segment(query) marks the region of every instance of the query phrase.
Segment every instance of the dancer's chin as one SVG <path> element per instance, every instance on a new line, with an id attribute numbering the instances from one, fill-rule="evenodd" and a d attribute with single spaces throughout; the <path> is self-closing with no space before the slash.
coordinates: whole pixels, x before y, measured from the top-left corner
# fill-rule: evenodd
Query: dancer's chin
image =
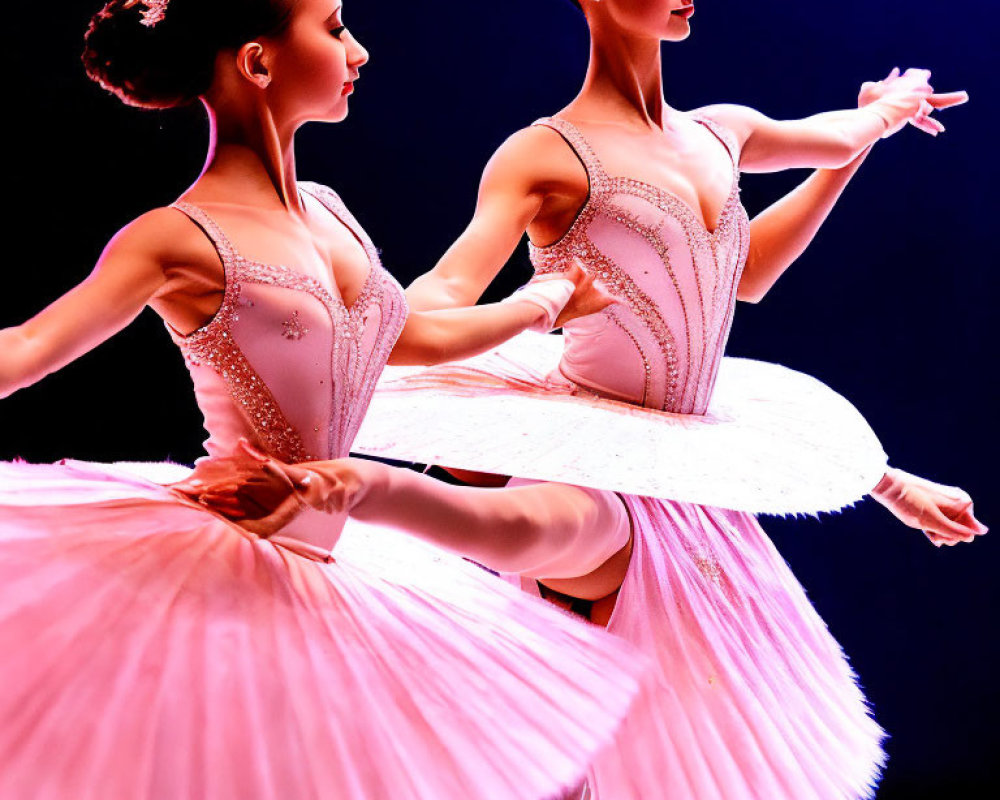
<path id="1" fill-rule="evenodd" d="M 691 25 L 689 21 L 689 17 L 675 15 L 671 15 L 667 29 L 662 39 L 665 41 L 682 41 L 688 38 L 691 33 Z"/>
<path id="2" fill-rule="evenodd" d="M 691 29 L 685 20 L 683 23 L 683 28 L 677 25 L 671 25 L 669 30 L 666 35 L 662 37 L 662 41 L 673 42 L 680 42 L 686 40 L 691 34 Z"/>
<path id="3" fill-rule="evenodd" d="M 349 113 L 349 106 L 346 97 L 342 97 L 333 109 L 331 109 L 330 113 L 323 118 L 323 121 L 332 123 L 341 122 L 346 119 Z"/>

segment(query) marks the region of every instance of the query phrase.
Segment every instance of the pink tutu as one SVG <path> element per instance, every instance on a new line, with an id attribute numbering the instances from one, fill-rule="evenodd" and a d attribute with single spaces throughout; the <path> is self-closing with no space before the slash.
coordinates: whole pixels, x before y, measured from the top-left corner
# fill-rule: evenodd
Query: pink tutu
<path id="1" fill-rule="evenodd" d="M 711 800 L 758 797 L 818 800 L 872 796 L 884 759 L 881 747 L 882 731 L 872 719 L 846 658 L 790 570 L 752 515 L 692 504 L 624 496 L 634 529 L 633 557 L 607 628 L 656 660 L 656 680 L 647 683 L 612 746 L 603 750 L 592 766 L 589 783 L 596 798 L 693 798 Z M 512 582 L 537 595 L 536 583 L 511 576 Z M 656 741 L 656 749 L 642 746 Z"/>
<path id="2" fill-rule="evenodd" d="M 820 382 L 780 366 L 723 357 L 749 243 L 749 223 L 738 196 L 738 139 L 712 119 L 695 117 L 730 155 L 733 173 L 730 195 L 713 230 L 681 199 L 638 176 L 606 171 L 593 143 L 571 123 L 557 117 L 539 121 L 565 139 L 586 169 L 591 193 L 568 232 L 552 246 L 530 248 L 536 273 L 557 272 L 577 263 L 606 285 L 619 303 L 567 324 L 562 337 L 524 335 L 492 352 L 457 365 L 386 373 L 354 448 L 363 452 L 525 478 L 578 484 L 620 494 L 632 525 L 634 550 L 608 628 L 654 661 L 655 683 L 646 686 L 618 735 L 593 763 L 589 781 L 594 800 L 854 800 L 871 794 L 883 760 L 881 737 L 841 650 L 806 599 L 804 592 L 752 516 L 752 512 L 795 514 L 837 510 L 862 498 L 884 474 L 886 458 L 874 434 L 852 405 Z"/>
<path id="3" fill-rule="evenodd" d="M 121 467 L 70 462 L 57 465 L 0 464 L 0 719 L 0 797 L 39 800 L 138 798 L 421 800 L 500 798 L 539 800 L 578 783 L 589 754 L 608 741 L 635 692 L 635 660 L 601 632 L 590 629 L 458 559 L 448 560 L 448 582 L 442 582 L 431 557 L 423 574 L 411 548 L 406 581 L 389 581 L 372 559 L 366 567 L 349 558 L 323 565 L 242 533 L 240 529 Z M 537 714 L 545 725 L 525 721 Z"/>
<path id="4" fill-rule="evenodd" d="M 705 416 L 666 413 L 596 396 L 561 378 L 562 337 L 525 334 L 493 351 L 458 364 L 424 369 L 388 368 L 354 446 L 362 452 L 536 479 L 574 483 L 621 493 L 633 526 L 633 555 L 607 630 L 633 645 L 654 663 L 655 680 L 647 683 L 613 743 L 595 759 L 587 779 L 594 800 L 645 800 L 652 797 L 722 800 L 778 798 L 793 800 L 855 800 L 872 795 L 884 760 L 881 730 L 872 718 L 843 652 L 807 599 L 802 588 L 750 512 L 811 513 L 834 510 L 859 500 L 885 470 L 885 456 L 867 424 L 848 402 L 816 380 L 773 364 L 723 358 L 715 394 Z M 511 582 L 537 595 L 536 583 L 509 575 Z M 359 551 L 363 559 L 378 552 L 370 543 Z"/>
<path id="5" fill-rule="evenodd" d="M 633 533 L 633 556 L 607 628 L 653 661 L 655 680 L 646 683 L 614 742 L 594 760 L 587 781 L 596 800 L 645 800 L 650 797 L 722 800 L 777 798 L 800 800 L 853 800 L 871 795 L 883 765 L 882 730 L 873 720 L 845 656 L 749 509 L 813 514 L 856 502 L 884 469 L 884 455 L 866 423 L 843 398 L 813 379 L 775 365 L 724 358 L 716 394 L 705 417 L 658 412 L 576 391 L 557 372 L 563 337 L 525 334 L 491 352 L 458 364 L 424 369 L 388 368 L 357 441 L 365 452 L 519 476 L 594 486 L 618 493 L 628 510 Z M 535 581 L 507 575 L 510 582 L 537 596 Z M 380 560 L 379 547 L 369 540 L 358 557 Z M 658 499 L 629 493 L 641 488 L 679 499 Z M 398 422 L 404 405 L 412 427 Z M 714 500 L 718 505 L 688 503 L 687 499 Z"/>

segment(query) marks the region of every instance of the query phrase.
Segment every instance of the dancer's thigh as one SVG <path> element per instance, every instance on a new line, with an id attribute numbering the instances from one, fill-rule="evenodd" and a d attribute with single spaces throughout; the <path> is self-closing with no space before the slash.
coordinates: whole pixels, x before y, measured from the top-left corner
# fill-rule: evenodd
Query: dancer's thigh
<path id="1" fill-rule="evenodd" d="M 567 484 L 513 478 L 507 484 L 508 488 L 524 487 L 520 491 L 529 491 L 557 514 L 564 516 L 577 511 L 580 520 L 573 535 L 564 537 L 554 558 L 543 567 L 524 574 L 561 593 L 586 600 L 596 600 L 606 597 L 619 589 L 627 571 L 631 549 L 631 523 L 624 501 L 614 492 Z"/>

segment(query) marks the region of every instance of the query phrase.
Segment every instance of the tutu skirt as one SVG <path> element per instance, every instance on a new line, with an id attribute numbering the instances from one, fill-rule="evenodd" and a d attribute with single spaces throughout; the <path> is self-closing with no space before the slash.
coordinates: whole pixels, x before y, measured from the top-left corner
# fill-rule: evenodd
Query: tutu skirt
<path id="1" fill-rule="evenodd" d="M 459 364 L 425 369 L 390 368 L 385 373 L 355 445 L 361 452 L 533 479 L 577 484 L 619 493 L 631 518 L 634 551 L 607 628 L 653 662 L 652 676 L 613 742 L 595 759 L 589 778 L 592 800 L 854 800 L 872 795 L 884 760 L 881 728 L 874 722 L 847 659 L 753 515 L 831 512 L 860 499 L 884 474 L 886 456 L 865 421 L 847 401 L 815 379 L 774 364 L 725 358 L 707 415 L 677 415 L 642 408 L 589 394 L 560 376 L 558 366 L 563 347 L 559 337 L 524 334 L 491 352 Z M 537 595 L 536 583 L 509 575 L 510 581 Z"/>
<path id="2" fill-rule="evenodd" d="M 724 357 L 707 415 L 667 413 L 593 395 L 561 377 L 558 370 L 563 337 L 525 332 L 492 351 L 461 362 L 427 368 L 389 367 L 384 371 L 352 449 L 370 455 L 527 478 L 778 515 L 839 510 L 863 497 L 883 476 L 887 458 L 871 428 L 848 401 L 816 379 L 776 364 Z"/>
<path id="3" fill-rule="evenodd" d="M 872 718 L 842 650 L 812 606 L 795 577 L 752 515 L 705 506 L 624 496 L 635 534 L 630 565 L 607 628 L 654 661 L 653 680 L 645 682 L 640 696 L 612 744 L 595 759 L 589 778 L 592 800 L 644 800 L 658 797 L 682 800 L 852 800 L 872 796 L 884 759 L 881 730 Z M 535 582 L 510 577 L 537 594 Z"/>
<path id="4" fill-rule="evenodd" d="M 163 487 L 114 467 L 70 462 L 57 465 L 0 464 L 0 797 L 37 800 L 137 798 L 408 800 L 543 799 L 577 783 L 591 754 L 608 741 L 636 692 L 636 658 L 613 638 L 580 623 L 456 558 L 445 567 L 428 554 L 423 574 L 410 543 L 406 581 L 389 580 L 373 559 L 339 558 L 329 565 L 295 556 L 185 501 Z"/>

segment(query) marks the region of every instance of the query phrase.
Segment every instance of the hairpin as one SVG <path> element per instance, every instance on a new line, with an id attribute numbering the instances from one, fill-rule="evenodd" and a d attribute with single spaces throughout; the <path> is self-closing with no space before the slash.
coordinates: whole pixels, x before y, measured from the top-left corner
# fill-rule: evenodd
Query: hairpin
<path id="1" fill-rule="evenodd" d="M 139 4 L 143 5 L 141 24 L 147 27 L 153 27 L 163 20 L 165 16 L 169 0 L 127 0 L 123 7 L 127 9 Z"/>

